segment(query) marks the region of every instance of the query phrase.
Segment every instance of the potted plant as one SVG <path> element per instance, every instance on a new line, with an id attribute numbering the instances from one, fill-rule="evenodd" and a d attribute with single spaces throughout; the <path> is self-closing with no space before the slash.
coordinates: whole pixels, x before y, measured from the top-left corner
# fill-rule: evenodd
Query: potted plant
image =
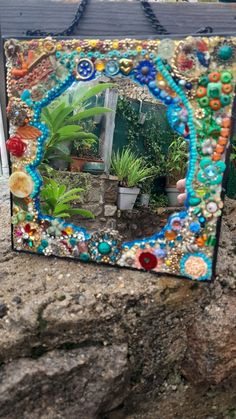
<path id="1" fill-rule="evenodd" d="M 150 199 L 151 191 L 151 179 L 149 178 L 148 180 L 147 178 L 144 184 L 145 185 L 142 185 L 140 197 L 139 202 L 140 206 L 147 208 L 148 208 Z"/>
<path id="2" fill-rule="evenodd" d="M 140 199 L 139 200 L 140 206 L 142 206 L 146 208 L 149 207 L 149 204 L 153 190 L 153 179 L 157 177 L 160 172 L 160 167 L 153 167 L 152 170 L 152 176 L 146 179 L 144 183 L 142 184 L 141 189 Z"/>
<path id="3" fill-rule="evenodd" d="M 70 166 L 70 170 L 74 172 L 81 171 L 83 171 L 84 167 L 84 165 L 89 161 L 93 161 L 97 159 L 91 155 L 94 153 L 92 153 L 93 147 L 97 142 L 97 137 L 96 139 L 91 137 L 92 138 L 85 138 L 82 140 L 76 140 L 73 145 L 71 160 Z"/>
<path id="4" fill-rule="evenodd" d="M 84 144 L 90 145 L 98 140 L 97 136 L 92 132 L 86 129 L 86 125 L 84 121 L 111 111 L 111 109 L 105 107 L 91 106 L 91 100 L 94 96 L 99 94 L 108 88 L 113 87 L 113 83 L 102 83 L 85 89 L 80 86 L 80 90 L 73 89 L 72 93 L 68 92 L 52 104 L 42 110 L 42 119 L 46 124 L 50 133 L 45 145 L 43 159 L 42 163 L 50 166 L 56 169 L 66 170 L 71 160 L 71 154 L 72 146 L 74 141 L 80 141 Z"/>
<path id="5" fill-rule="evenodd" d="M 179 192 L 176 186 L 177 181 L 182 178 L 186 178 L 186 174 L 188 159 L 188 153 L 186 140 L 179 136 L 175 136 L 168 148 L 166 163 L 166 191 L 168 199 L 169 205 L 170 207 L 174 207 L 179 206 L 178 199 Z"/>
<path id="6" fill-rule="evenodd" d="M 153 176 L 153 170 L 149 167 L 144 164 L 143 160 L 134 153 L 128 148 L 122 150 L 122 152 L 118 151 L 112 155 L 111 167 L 113 172 L 118 178 L 119 183 L 118 194 L 118 208 L 121 210 L 132 210 L 140 190 L 139 184 L 143 182 L 147 179 Z"/>
<path id="7" fill-rule="evenodd" d="M 103 173 L 105 169 L 105 165 L 103 161 L 99 155 L 99 145 L 98 147 L 99 139 L 94 133 L 92 138 L 86 138 L 82 140 L 75 140 L 73 143 L 71 160 L 70 169 L 72 171 L 82 171 L 89 172 L 95 174 Z M 87 132 L 94 132 L 96 128 L 96 124 L 93 120 L 83 121 L 83 130 Z"/>

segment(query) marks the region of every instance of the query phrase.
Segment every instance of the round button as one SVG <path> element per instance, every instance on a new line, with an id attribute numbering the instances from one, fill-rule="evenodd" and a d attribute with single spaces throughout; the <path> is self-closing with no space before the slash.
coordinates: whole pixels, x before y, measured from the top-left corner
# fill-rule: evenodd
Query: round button
<path id="1" fill-rule="evenodd" d="M 28 196 L 32 193 L 34 185 L 31 176 L 30 176 L 24 172 L 20 171 L 16 171 L 10 176 L 9 181 L 9 187 L 12 194 L 19 198 L 24 198 Z"/>
<path id="2" fill-rule="evenodd" d="M 116 60 L 111 60 L 107 62 L 105 69 L 106 74 L 109 76 L 114 76 L 119 73 L 119 65 Z"/>
<path id="3" fill-rule="evenodd" d="M 209 202 L 206 207 L 207 211 L 211 213 L 215 213 L 217 211 L 217 207 L 218 208 L 216 203 L 214 202 Z"/>
<path id="4" fill-rule="evenodd" d="M 77 73 L 76 78 L 79 80 L 87 80 L 92 78 L 95 72 L 95 70 L 94 65 L 92 61 L 86 58 L 80 60 L 77 65 Z"/>

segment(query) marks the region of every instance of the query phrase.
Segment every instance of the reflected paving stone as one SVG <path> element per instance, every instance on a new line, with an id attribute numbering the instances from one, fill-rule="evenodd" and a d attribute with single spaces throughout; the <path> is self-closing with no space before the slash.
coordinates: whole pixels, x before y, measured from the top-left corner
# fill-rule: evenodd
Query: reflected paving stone
<path id="1" fill-rule="evenodd" d="M 105 202 L 110 203 L 115 203 L 117 202 L 118 188 L 118 182 L 116 177 L 109 176 L 109 179 L 105 179 L 104 182 L 105 183 L 104 188 L 104 198 Z"/>
<path id="2" fill-rule="evenodd" d="M 113 205 L 105 205 L 104 208 L 104 213 L 105 217 L 111 217 L 115 215 L 117 211 L 117 206 Z"/>

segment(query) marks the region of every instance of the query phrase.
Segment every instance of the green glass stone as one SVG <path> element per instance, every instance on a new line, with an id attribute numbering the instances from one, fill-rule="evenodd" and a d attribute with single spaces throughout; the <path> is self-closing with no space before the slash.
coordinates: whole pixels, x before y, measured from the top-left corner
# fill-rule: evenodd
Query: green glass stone
<path id="1" fill-rule="evenodd" d="M 225 61 L 229 60 L 232 56 L 233 54 L 233 50 L 232 46 L 228 45 L 224 45 L 220 47 L 217 53 L 218 58 L 219 58 L 224 61 Z"/>
<path id="2" fill-rule="evenodd" d="M 212 236 L 209 236 L 206 242 L 206 246 L 210 247 L 214 247 L 216 243 L 216 237 Z"/>
<path id="3" fill-rule="evenodd" d="M 15 214 L 13 217 L 12 215 L 11 221 L 13 225 L 17 225 L 19 221 L 18 220 L 17 216 Z"/>
<path id="4" fill-rule="evenodd" d="M 227 71 L 224 71 L 221 76 L 221 80 L 223 83 L 227 83 L 227 84 L 231 82 L 232 78 L 233 77 L 231 72 Z"/>
<path id="5" fill-rule="evenodd" d="M 25 219 L 28 221 L 32 221 L 34 217 L 32 214 L 28 213 L 27 212 Z"/>
<path id="6" fill-rule="evenodd" d="M 109 243 L 105 242 L 101 242 L 100 244 L 99 242 L 98 248 L 98 252 L 105 255 L 110 253 L 111 251 L 111 247 Z"/>
<path id="7" fill-rule="evenodd" d="M 197 195 L 201 197 L 203 197 L 205 194 L 205 189 L 204 188 L 200 188 L 196 190 Z"/>
<path id="8" fill-rule="evenodd" d="M 25 219 L 25 214 L 21 212 L 20 211 L 17 215 L 19 221 L 24 221 Z"/>
<path id="9" fill-rule="evenodd" d="M 199 81 L 199 85 L 206 87 L 207 86 L 209 81 L 208 76 L 205 75 L 201 77 Z"/>
<path id="10" fill-rule="evenodd" d="M 79 255 L 79 259 L 84 262 L 85 262 L 89 261 L 90 257 L 88 253 L 82 253 Z"/>
<path id="11" fill-rule="evenodd" d="M 33 247 L 33 243 L 30 239 L 28 242 L 28 246 L 31 247 Z"/>
<path id="12" fill-rule="evenodd" d="M 215 123 L 214 126 L 209 127 L 208 132 L 209 135 L 213 137 L 218 137 L 219 133 L 220 133 L 221 127 L 216 125 Z"/>
<path id="13" fill-rule="evenodd" d="M 222 84 L 220 82 L 218 83 L 209 83 L 207 87 L 207 93 L 210 98 L 218 98 L 220 96 Z"/>
<path id="14" fill-rule="evenodd" d="M 204 96 L 206 97 L 203 97 L 199 99 L 199 103 L 201 107 L 207 107 L 209 105 L 209 101 L 208 97 Z"/>

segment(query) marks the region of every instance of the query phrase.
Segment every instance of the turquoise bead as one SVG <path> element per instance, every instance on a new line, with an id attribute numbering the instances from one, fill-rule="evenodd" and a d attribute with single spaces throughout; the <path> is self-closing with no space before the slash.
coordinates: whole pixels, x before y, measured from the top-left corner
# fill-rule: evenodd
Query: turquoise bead
<path id="1" fill-rule="evenodd" d="M 37 251 L 39 253 L 43 253 L 44 248 L 42 247 L 44 246 L 38 246 Z"/>
<path id="2" fill-rule="evenodd" d="M 105 255 L 110 253 L 111 251 L 111 247 L 109 243 L 105 242 L 101 242 L 100 244 L 99 242 L 98 248 L 98 252 Z"/>
<path id="3" fill-rule="evenodd" d="M 48 246 L 48 241 L 44 239 L 41 241 L 41 245 L 44 249 L 45 248 Z"/>
<path id="4" fill-rule="evenodd" d="M 201 201 L 201 199 L 196 197 L 190 197 L 189 202 L 190 205 L 193 206 L 197 206 Z"/>
<path id="5" fill-rule="evenodd" d="M 70 244 L 73 246 L 75 246 L 77 244 L 77 240 L 75 238 L 71 238 L 70 240 Z"/>
<path id="6" fill-rule="evenodd" d="M 79 255 L 79 259 L 84 262 L 90 261 L 89 260 L 90 258 L 88 253 L 82 253 Z"/>
<path id="7" fill-rule="evenodd" d="M 220 97 L 220 101 L 223 106 L 226 106 L 230 104 L 231 100 L 231 96 L 229 95 L 221 95 Z"/>
<path id="8" fill-rule="evenodd" d="M 229 45 L 224 45 L 220 47 L 217 53 L 218 58 L 219 58 L 224 61 L 226 61 L 230 59 L 232 57 L 233 53 L 233 47 Z"/>

